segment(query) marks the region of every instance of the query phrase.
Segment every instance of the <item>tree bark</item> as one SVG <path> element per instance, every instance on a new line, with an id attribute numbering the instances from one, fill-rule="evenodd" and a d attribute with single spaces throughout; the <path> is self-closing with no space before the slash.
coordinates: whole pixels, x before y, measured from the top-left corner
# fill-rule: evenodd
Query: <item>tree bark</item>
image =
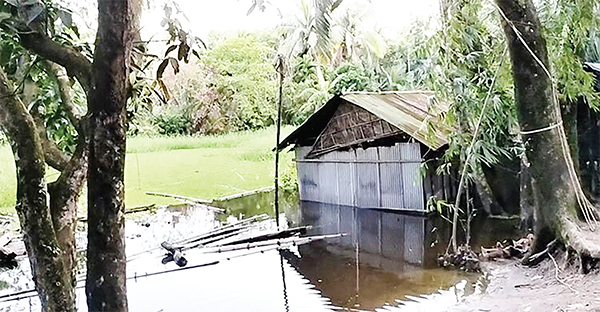
<path id="1" fill-rule="evenodd" d="M 74 93 L 71 87 L 71 81 L 65 69 L 61 66 L 55 63 L 47 62 L 48 68 L 50 73 L 55 79 L 57 84 L 60 97 L 63 105 L 67 113 L 68 118 L 72 124 L 79 132 L 81 129 L 80 121 L 83 115 L 84 114 L 79 112 L 77 106 L 74 101 Z"/>
<path id="2" fill-rule="evenodd" d="M 504 17 L 502 23 L 506 35 L 512 62 L 512 70 L 515 87 L 515 95 L 518 117 L 529 163 L 535 209 L 534 213 L 536 238 L 533 250 L 540 251 L 552 240 L 561 235 L 562 215 L 568 211 L 572 213 L 576 211 L 577 200 L 571 174 L 563 149 L 564 144 L 560 126 L 555 126 L 562 122 L 559 105 L 555 96 L 549 69 L 546 42 L 541 32 L 542 28 L 532 0 L 495 0 Z"/>
<path id="3" fill-rule="evenodd" d="M 55 234 L 59 244 L 67 272 L 70 272 L 71 281 L 74 288 L 76 285 L 76 277 L 77 273 L 76 256 L 75 233 L 77 221 L 78 203 L 79 196 L 87 178 L 88 166 L 89 137 L 85 130 L 85 120 L 82 126 L 82 130 L 79 134 L 79 141 L 75 152 L 57 180 L 48 186 L 50 197 L 50 208 Z"/>
<path id="4" fill-rule="evenodd" d="M 126 282 L 126 263 L 124 229 L 124 176 L 126 128 L 126 105 L 129 86 L 128 81 L 130 56 L 134 32 L 132 27 L 133 17 L 132 0 L 99 0 L 98 28 L 91 83 L 88 100 L 88 109 L 90 116 L 90 125 L 88 199 L 88 237 L 86 290 L 88 309 L 92 311 L 127 311 Z"/>
<path id="5" fill-rule="evenodd" d="M 36 127 L 44 155 L 45 162 L 50 166 L 58 171 L 63 171 L 67 167 L 69 160 L 69 156 L 60 149 L 57 144 L 48 137 L 44 123 L 44 121 L 37 111 L 37 107 L 34 107 L 31 112 L 31 115 L 36 125 Z"/>
<path id="6" fill-rule="evenodd" d="M 17 204 L 16 208 L 19 218 L 36 288 L 44 311 L 75 311 L 75 293 L 70 273 L 65 266 L 61 254 L 59 244 L 54 233 L 54 229 L 47 201 L 47 189 L 45 181 L 45 165 L 43 153 L 39 137 L 33 119 L 23 104 L 15 95 L 3 70 L 0 67 L 0 124 L 10 141 L 15 157 L 17 172 Z"/>
<path id="7" fill-rule="evenodd" d="M 521 160 L 521 168 L 519 177 L 520 179 L 520 215 L 520 229 L 529 232 L 533 231 L 534 220 L 535 202 L 532 183 L 530 170 L 529 167 L 529 163 L 526 156 L 523 156 Z"/>

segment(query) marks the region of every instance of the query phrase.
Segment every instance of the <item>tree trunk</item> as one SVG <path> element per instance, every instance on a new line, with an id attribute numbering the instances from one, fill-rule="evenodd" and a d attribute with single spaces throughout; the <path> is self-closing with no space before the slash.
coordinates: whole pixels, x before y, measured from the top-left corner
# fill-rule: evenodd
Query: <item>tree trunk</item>
<path id="1" fill-rule="evenodd" d="M 126 105 L 129 87 L 128 80 L 130 54 L 134 32 L 132 27 L 133 17 L 131 0 L 99 0 L 98 31 L 92 73 L 92 77 L 88 100 L 90 119 L 90 126 L 88 200 L 88 237 L 86 290 L 88 309 L 92 311 L 127 311 L 126 282 L 126 263 L 124 229 L 124 184 Z"/>
<path id="2" fill-rule="evenodd" d="M 79 141 L 75 153 L 57 180 L 48 186 L 50 197 L 50 208 L 55 234 L 61 250 L 65 267 L 70 274 L 73 287 L 76 287 L 76 277 L 77 273 L 76 256 L 75 233 L 77 220 L 78 202 L 79 196 L 87 177 L 88 163 L 88 135 L 83 131 L 80 132 Z"/>
<path id="3" fill-rule="evenodd" d="M 566 210 L 575 211 L 577 202 L 575 192 L 566 158 L 563 152 L 564 145 L 560 127 L 554 126 L 562 122 L 549 71 L 546 42 L 541 33 L 542 29 L 532 0 L 495 0 L 507 20 L 502 20 L 512 61 L 512 69 L 515 87 L 515 97 L 519 122 L 523 137 L 532 181 L 535 210 L 534 214 L 536 239 L 533 250 L 541 250 L 553 239 L 560 236 L 561 226 L 560 215 Z M 516 28 L 520 34 L 515 33 Z"/>
<path id="4" fill-rule="evenodd" d="M 45 179 L 45 165 L 43 151 L 34 121 L 21 101 L 15 97 L 13 89 L 9 84 L 4 72 L 0 67 L 0 124 L 10 141 L 15 157 L 17 172 L 17 205 L 16 209 L 20 219 L 24 240 L 29 258 L 36 288 L 44 311 L 75 311 L 75 294 L 70 272 L 66 267 L 61 256 L 59 244 L 54 233 L 54 229 L 47 201 L 47 189 Z"/>
<path id="5" fill-rule="evenodd" d="M 531 175 L 529 167 L 530 165 L 528 161 L 526 156 L 523 156 L 521 160 L 521 168 L 519 177 L 520 179 L 520 208 L 520 229 L 529 232 L 533 231 L 534 219 L 535 203 Z"/>

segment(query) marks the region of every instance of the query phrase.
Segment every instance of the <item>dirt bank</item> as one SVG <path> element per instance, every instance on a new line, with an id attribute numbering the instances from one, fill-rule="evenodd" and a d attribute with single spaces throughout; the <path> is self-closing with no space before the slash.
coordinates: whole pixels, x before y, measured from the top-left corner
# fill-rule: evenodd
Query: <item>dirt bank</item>
<path id="1" fill-rule="evenodd" d="M 455 312 L 488 311 L 492 312 L 499 311 L 549 312 L 554 311 L 600 311 L 600 273 L 596 271 L 585 275 L 579 273 L 576 267 L 565 265 L 564 253 L 555 256 L 556 264 L 550 259 L 545 260 L 537 266 L 532 268 L 522 266 L 517 261 L 500 261 L 484 263 L 483 268 L 487 275 L 489 283 L 486 292 L 482 295 L 469 297 L 449 311 Z M 556 276 L 556 267 L 560 269 Z"/>

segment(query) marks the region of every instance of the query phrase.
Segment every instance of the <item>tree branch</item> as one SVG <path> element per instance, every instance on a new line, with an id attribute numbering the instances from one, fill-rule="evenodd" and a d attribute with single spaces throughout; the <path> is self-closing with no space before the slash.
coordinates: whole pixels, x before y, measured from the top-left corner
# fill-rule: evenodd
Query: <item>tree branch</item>
<path id="1" fill-rule="evenodd" d="M 45 62 L 48 66 L 49 72 L 53 75 L 56 80 L 59 89 L 59 93 L 62 103 L 64 106 L 68 117 L 73 126 L 80 132 L 80 120 L 83 115 L 78 109 L 74 101 L 74 97 L 73 90 L 70 84 L 71 82 L 69 77 L 64 67 L 52 62 Z"/>
<path id="2" fill-rule="evenodd" d="M 59 148 L 57 144 L 49 138 L 48 138 L 44 122 L 39 114 L 35 108 L 30 111 L 36 126 L 36 130 L 40 139 L 42 149 L 46 163 L 55 169 L 62 172 L 66 168 L 69 161 L 69 156 Z"/>
<path id="3" fill-rule="evenodd" d="M 71 273 L 71 281 L 75 286 L 77 273 L 76 264 L 76 243 L 74 239 L 76 224 L 78 207 L 77 203 L 88 174 L 89 137 L 88 132 L 88 119 L 84 118 L 81 122 L 82 125 L 78 143 L 74 154 L 71 158 L 59 177 L 56 181 L 48 185 L 50 196 L 50 211 L 55 233 L 63 255 L 67 271 Z"/>
<path id="4" fill-rule="evenodd" d="M 27 30 L 19 34 L 22 46 L 36 54 L 40 55 L 48 60 L 61 65 L 67 70 L 68 75 L 76 77 L 87 94 L 90 85 L 91 69 L 91 62 L 82 54 L 73 48 L 65 46 L 54 41 L 49 37 L 43 34 L 27 29 Z"/>

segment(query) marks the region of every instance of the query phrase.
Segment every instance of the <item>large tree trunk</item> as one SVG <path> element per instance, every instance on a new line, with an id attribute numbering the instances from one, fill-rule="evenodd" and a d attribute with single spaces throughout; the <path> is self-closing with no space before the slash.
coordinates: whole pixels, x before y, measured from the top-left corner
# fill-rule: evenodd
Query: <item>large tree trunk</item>
<path id="1" fill-rule="evenodd" d="M 546 42 L 541 33 L 542 28 L 532 0 L 495 0 L 508 21 L 502 20 L 511 57 L 515 88 L 515 94 L 518 117 L 529 163 L 535 206 L 535 222 L 534 229 L 537 235 L 535 250 L 542 249 L 550 240 L 560 236 L 561 224 L 559 218 L 565 210 L 575 211 L 577 202 L 574 187 L 565 155 L 563 150 L 564 144 L 560 127 L 553 126 L 562 122 L 549 71 Z M 531 130 L 540 132 L 528 133 Z"/>
<path id="2" fill-rule="evenodd" d="M 44 311 L 75 311 L 75 299 L 74 284 L 70 271 L 64 264 L 59 243 L 56 238 L 48 204 L 48 196 L 45 178 L 45 165 L 42 147 L 33 119 L 21 101 L 15 97 L 14 90 L 9 84 L 4 72 L 0 67 L 0 124 L 10 141 L 15 157 L 17 172 L 17 205 L 16 209 L 20 219 L 24 239 L 31 266 L 33 277 L 41 302 Z"/>
<path id="3" fill-rule="evenodd" d="M 124 229 L 124 182 L 126 107 L 129 86 L 128 81 L 130 54 L 134 32 L 132 27 L 133 17 L 131 0 L 99 0 L 98 31 L 92 73 L 91 86 L 88 99 L 91 136 L 89 154 L 88 209 L 88 235 L 86 291 L 88 307 L 90 311 L 127 311 L 126 282 L 126 263 Z"/>
<path id="4" fill-rule="evenodd" d="M 593 209 L 583 194 L 574 166 L 565 128 L 562 124 L 561 112 L 550 73 L 546 42 L 541 33 L 542 29 L 532 0 L 495 0 L 499 7 L 512 61 L 516 104 L 520 127 L 531 176 L 531 187 L 534 205 L 534 229 L 536 236 L 533 248 L 534 252 L 543 249 L 553 238 L 558 238 L 565 244 L 579 252 L 582 257 L 600 257 L 600 247 L 597 234 L 581 223 L 578 216 L 583 213 L 590 222 L 591 215 L 597 215 L 597 211 Z"/>

